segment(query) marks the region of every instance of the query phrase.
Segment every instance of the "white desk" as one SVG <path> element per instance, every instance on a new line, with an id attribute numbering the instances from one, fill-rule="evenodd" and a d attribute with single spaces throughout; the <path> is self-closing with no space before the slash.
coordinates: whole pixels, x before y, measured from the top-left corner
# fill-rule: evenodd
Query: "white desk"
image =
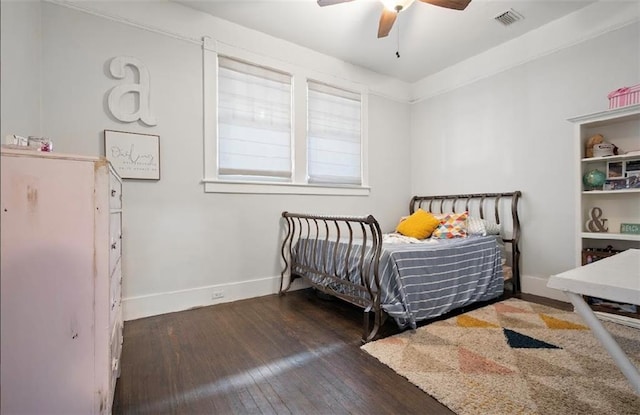
<path id="1" fill-rule="evenodd" d="M 640 394 L 640 374 L 638 370 L 628 358 L 613 338 L 607 331 L 589 306 L 583 299 L 582 294 L 619 302 L 640 305 L 640 249 L 630 249 L 616 255 L 550 277 L 547 286 L 564 291 L 574 306 L 575 311 L 579 313 L 628 379 L 636 393 Z"/>

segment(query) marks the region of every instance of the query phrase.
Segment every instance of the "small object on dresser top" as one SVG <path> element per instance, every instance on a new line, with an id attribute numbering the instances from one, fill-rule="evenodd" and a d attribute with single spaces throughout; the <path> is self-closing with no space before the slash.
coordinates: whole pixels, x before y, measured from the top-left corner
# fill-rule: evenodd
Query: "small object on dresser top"
<path id="1" fill-rule="evenodd" d="M 5 135 L 5 143 L 6 147 L 26 147 L 28 144 L 28 139 L 27 137 L 23 137 L 15 134 Z"/>
<path id="2" fill-rule="evenodd" d="M 28 138 L 17 135 L 6 135 L 5 138 L 5 144 L 2 144 L 3 147 L 8 148 L 24 150 L 29 150 L 47 152 L 51 152 L 53 149 L 53 144 L 51 140 L 47 138 L 41 137 L 29 136 Z"/>
<path id="3" fill-rule="evenodd" d="M 51 140 L 47 138 L 43 137 L 29 136 L 28 141 L 28 146 L 33 149 L 38 151 L 49 152 L 53 151 L 53 144 Z"/>

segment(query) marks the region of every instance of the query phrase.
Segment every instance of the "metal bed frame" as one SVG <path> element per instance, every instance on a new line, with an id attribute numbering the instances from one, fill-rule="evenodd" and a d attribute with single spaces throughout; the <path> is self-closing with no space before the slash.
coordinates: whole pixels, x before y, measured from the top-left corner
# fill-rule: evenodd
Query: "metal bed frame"
<path id="1" fill-rule="evenodd" d="M 281 249 L 284 267 L 281 273 L 280 295 L 286 293 L 295 279 L 303 278 L 314 288 L 324 293 L 341 299 L 364 309 L 364 319 L 362 341 L 367 342 L 373 340 L 386 319 L 386 315 L 381 307 L 379 264 L 382 246 L 382 232 L 379 224 L 373 215 L 363 216 L 340 216 L 291 213 L 286 211 L 281 214 L 284 219 L 286 232 Z M 519 247 L 520 225 L 518 214 L 518 202 L 521 195 L 520 190 L 515 192 L 426 196 L 414 196 L 411 200 L 409 208 L 411 214 L 420 208 L 435 213 L 460 213 L 467 210 L 471 216 L 487 219 L 484 215 L 493 208 L 493 217 L 496 223 L 502 225 L 509 224 L 502 219 L 509 213 L 511 217 L 510 230 L 503 229 L 501 235 L 505 244 L 510 244 L 510 268 L 505 270 L 505 274 L 511 282 L 513 294 L 520 292 L 520 251 Z M 348 267 L 340 271 L 328 264 L 326 258 L 334 257 L 333 265 L 337 263 L 338 241 L 347 242 L 346 257 L 357 254 L 360 277 L 360 281 L 351 282 Z M 299 253 L 302 259 L 296 257 L 294 250 L 296 245 L 303 238 L 306 242 Z M 320 275 L 327 284 L 317 284 L 307 274 Z M 361 241 L 361 245 L 353 246 L 353 240 Z"/>

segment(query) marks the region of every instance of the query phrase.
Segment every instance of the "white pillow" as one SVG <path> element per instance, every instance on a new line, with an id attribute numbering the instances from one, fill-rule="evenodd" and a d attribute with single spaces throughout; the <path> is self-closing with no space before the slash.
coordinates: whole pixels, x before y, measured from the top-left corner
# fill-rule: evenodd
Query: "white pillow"
<path id="1" fill-rule="evenodd" d="M 473 217 L 467 217 L 467 230 L 470 235 L 478 235 L 487 236 L 487 231 L 485 225 L 485 220 Z"/>
<path id="2" fill-rule="evenodd" d="M 500 235 L 501 231 L 501 225 L 497 223 L 488 221 L 489 220 L 483 220 L 485 229 L 486 231 L 486 235 Z"/>

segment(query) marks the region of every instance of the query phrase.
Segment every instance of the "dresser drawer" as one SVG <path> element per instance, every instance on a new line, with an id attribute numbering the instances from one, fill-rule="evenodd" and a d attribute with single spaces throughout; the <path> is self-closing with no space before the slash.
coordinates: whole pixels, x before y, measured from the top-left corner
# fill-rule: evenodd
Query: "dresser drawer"
<path id="1" fill-rule="evenodd" d="M 121 365 L 120 366 L 123 340 L 123 325 L 120 312 L 119 314 L 117 323 L 112 333 L 110 346 L 111 356 L 111 371 L 110 369 L 111 375 L 110 381 L 111 385 L 111 394 L 115 393 L 115 388 L 117 379 L 120 375 Z"/>
<path id="2" fill-rule="evenodd" d="M 115 269 L 111 277 L 110 286 L 109 309 L 109 326 L 112 330 L 121 311 L 122 273 L 119 264 Z"/>
<path id="3" fill-rule="evenodd" d="M 110 345 L 112 361 L 112 369 L 114 360 L 119 360 L 123 341 L 123 323 L 121 318 L 122 314 L 118 313 L 116 317 L 116 323 L 112 332 L 111 335 Z"/>
<path id="4" fill-rule="evenodd" d="M 121 246 L 122 242 L 121 221 L 121 212 L 110 213 L 110 233 L 109 237 L 110 243 L 109 249 L 110 253 L 110 275 L 112 275 L 117 264 L 121 256 L 122 247 Z"/>
<path id="5" fill-rule="evenodd" d="M 122 205 L 122 184 L 120 180 L 114 174 L 110 174 L 110 201 L 109 205 L 111 209 L 121 209 Z"/>

